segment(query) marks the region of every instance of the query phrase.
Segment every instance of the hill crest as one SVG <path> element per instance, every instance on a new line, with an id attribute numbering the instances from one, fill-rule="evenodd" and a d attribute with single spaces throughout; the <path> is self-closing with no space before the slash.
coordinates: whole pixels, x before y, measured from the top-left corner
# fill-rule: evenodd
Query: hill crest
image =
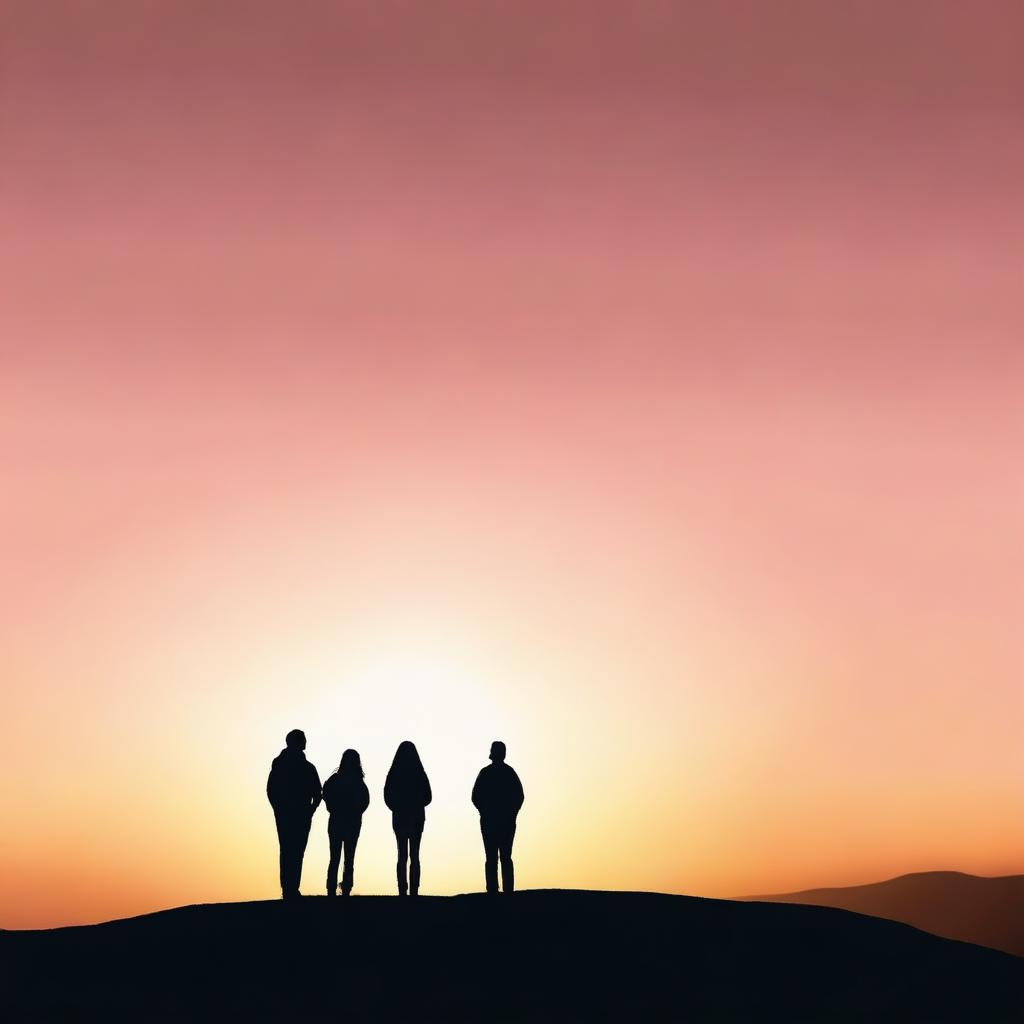
<path id="1" fill-rule="evenodd" d="M 933 1019 L 1005 1018 L 1024 1009 L 1024 961 L 981 947 L 941 939 L 897 923 L 821 907 L 714 900 L 646 893 L 533 890 L 508 899 L 482 896 L 306 898 L 300 901 L 194 905 L 98 925 L 0 934 L 0 1009 L 8 1019 L 47 1017 L 221 1020 L 227 1015 L 344 1016 L 347 1020 L 616 1019 L 670 1020 L 692 1015 L 722 1019 L 863 1018 L 882 1011 Z"/>

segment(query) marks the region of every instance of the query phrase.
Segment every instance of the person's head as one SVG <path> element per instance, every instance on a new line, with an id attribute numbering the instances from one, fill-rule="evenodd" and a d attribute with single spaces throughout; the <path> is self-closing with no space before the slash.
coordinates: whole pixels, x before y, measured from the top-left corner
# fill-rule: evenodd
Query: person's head
<path id="1" fill-rule="evenodd" d="M 361 766 L 360 754 L 353 749 L 346 749 L 343 754 L 339 764 L 338 773 L 343 776 L 350 776 L 361 779 L 365 776 Z"/>
<path id="2" fill-rule="evenodd" d="M 489 758 L 495 762 L 504 762 L 506 755 L 506 747 L 503 741 L 494 741 L 491 745 Z"/>
<path id="3" fill-rule="evenodd" d="M 306 738 L 302 730 L 296 729 L 292 729 L 286 736 L 286 745 L 288 749 L 303 751 L 306 746 Z"/>
<path id="4" fill-rule="evenodd" d="M 400 742 L 395 754 L 392 765 L 392 770 L 401 772 L 414 770 L 423 771 L 419 755 L 416 747 L 410 740 Z"/>

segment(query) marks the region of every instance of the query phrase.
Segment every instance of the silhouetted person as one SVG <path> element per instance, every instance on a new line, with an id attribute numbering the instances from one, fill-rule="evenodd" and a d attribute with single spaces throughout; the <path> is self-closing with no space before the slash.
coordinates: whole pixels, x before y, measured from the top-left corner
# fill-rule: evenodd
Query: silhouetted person
<path id="1" fill-rule="evenodd" d="M 399 896 L 405 896 L 408 890 L 413 896 L 418 894 L 420 878 L 419 848 L 425 821 L 425 808 L 432 800 L 431 787 L 415 746 L 411 741 L 403 741 L 398 748 L 387 776 L 384 789 L 385 803 L 392 812 L 392 821 L 397 843 L 397 879 Z M 406 873 L 407 859 L 409 863 L 409 881 L 407 886 Z"/>
<path id="2" fill-rule="evenodd" d="M 317 770 L 305 757 L 306 738 L 301 730 L 296 729 L 286 734 L 286 748 L 274 759 L 267 783 L 267 796 L 274 810 L 280 849 L 280 882 L 283 899 L 299 897 L 302 863 L 309 833 L 312 816 L 321 800 L 321 786 Z"/>
<path id="3" fill-rule="evenodd" d="M 491 764 L 480 770 L 472 791 L 472 802 L 479 812 L 485 855 L 485 877 L 487 893 L 498 894 L 498 862 L 500 857 L 503 892 L 507 894 L 514 893 L 514 868 L 512 850 L 516 829 L 517 815 L 524 801 L 523 787 L 515 770 L 505 763 L 506 749 L 504 742 L 493 741 L 490 752 Z"/>
<path id="4" fill-rule="evenodd" d="M 338 769 L 325 783 L 323 789 L 323 798 L 329 812 L 328 832 L 330 856 L 327 877 L 327 896 L 336 896 L 339 861 L 344 846 L 344 866 L 342 880 L 342 894 L 346 896 L 352 892 L 354 877 L 354 856 L 361 828 L 362 816 L 369 803 L 369 793 L 364 781 L 364 774 L 358 752 L 348 748 L 343 754 Z"/>

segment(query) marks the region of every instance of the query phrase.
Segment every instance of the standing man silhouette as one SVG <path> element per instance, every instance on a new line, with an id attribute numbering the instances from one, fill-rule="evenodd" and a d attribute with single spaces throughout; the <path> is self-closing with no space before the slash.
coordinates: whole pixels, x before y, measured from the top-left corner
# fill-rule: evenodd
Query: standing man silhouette
<path id="1" fill-rule="evenodd" d="M 302 864 L 313 814 L 322 799 L 321 785 L 317 770 L 305 757 L 306 738 L 302 730 L 294 729 L 287 734 L 285 748 L 273 761 L 267 784 L 267 795 L 274 812 L 280 847 L 280 882 L 283 899 L 299 898 Z"/>
<path id="2" fill-rule="evenodd" d="M 506 895 L 514 893 L 514 868 L 512 853 L 517 815 L 524 801 L 523 787 L 515 770 L 505 763 L 506 749 L 504 742 L 493 741 L 490 751 L 491 764 L 480 770 L 472 791 L 472 802 L 479 812 L 485 855 L 485 875 L 487 894 L 498 894 L 498 861 L 500 857 L 503 890 Z"/>

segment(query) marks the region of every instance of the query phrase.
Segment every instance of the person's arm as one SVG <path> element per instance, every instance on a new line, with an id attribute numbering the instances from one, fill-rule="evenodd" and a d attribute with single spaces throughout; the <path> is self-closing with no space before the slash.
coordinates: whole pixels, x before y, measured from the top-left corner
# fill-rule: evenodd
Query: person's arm
<path id="1" fill-rule="evenodd" d="M 369 791 L 364 781 L 361 784 L 361 813 L 365 812 L 369 804 L 370 800 Z"/>
<path id="2" fill-rule="evenodd" d="M 524 793 L 522 785 L 517 773 L 512 768 L 512 775 L 514 783 L 513 793 L 515 798 L 514 803 L 514 807 L 516 814 L 520 810 L 524 802 Z"/>
<path id="3" fill-rule="evenodd" d="M 310 792 L 311 800 L 310 815 L 314 813 L 321 802 L 323 797 L 320 779 L 317 770 L 313 764 L 309 762 L 311 790 Z"/>
<path id="4" fill-rule="evenodd" d="M 424 807 L 430 804 L 432 800 L 432 793 L 429 779 L 424 771 L 423 779 L 424 783 L 424 801 L 423 805 Z"/>
<path id="5" fill-rule="evenodd" d="M 476 778 L 472 791 L 471 800 L 475 808 L 479 811 L 481 810 L 482 793 L 481 792 L 482 788 L 483 770 L 481 770 Z"/>
<path id="6" fill-rule="evenodd" d="M 389 810 L 394 810 L 393 801 L 393 793 L 392 776 L 390 770 L 389 771 L 385 781 L 384 792 L 384 801 Z"/>
<path id="7" fill-rule="evenodd" d="M 273 764 L 268 776 L 266 790 L 268 800 L 273 808 L 276 804 L 277 790 L 277 781 L 275 777 L 275 770 Z"/>

